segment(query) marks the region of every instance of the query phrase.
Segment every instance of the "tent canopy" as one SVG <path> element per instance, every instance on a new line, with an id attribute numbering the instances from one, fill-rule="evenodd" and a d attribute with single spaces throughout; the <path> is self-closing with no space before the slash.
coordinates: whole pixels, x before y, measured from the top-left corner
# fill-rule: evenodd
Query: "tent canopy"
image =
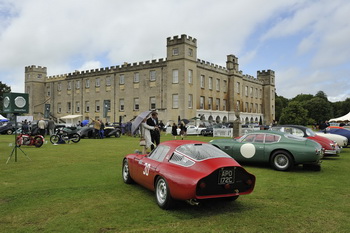
<path id="1" fill-rule="evenodd" d="M 343 116 L 336 118 L 330 119 L 329 122 L 335 122 L 342 121 L 340 122 L 346 121 L 350 121 L 350 111 L 349 113 Z"/>
<path id="2" fill-rule="evenodd" d="M 68 116 L 61 117 L 59 118 L 66 121 L 66 125 L 69 126 L 77 125 L 78 121 L 78 117 L 79 118 L 83 115 L 66 115 Z"/>
<path id="3" fill-rule="evenodd" d="M 0 120 L 4 119 L 8 119 L 4 117 L 3 117 L 0 113 Z"/>

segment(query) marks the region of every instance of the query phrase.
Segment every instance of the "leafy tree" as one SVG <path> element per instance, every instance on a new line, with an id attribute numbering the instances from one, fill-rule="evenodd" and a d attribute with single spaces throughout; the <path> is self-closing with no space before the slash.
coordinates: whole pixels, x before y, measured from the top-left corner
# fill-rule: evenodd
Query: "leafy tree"
<path id="1" fill-rule="evenodd" d="M 318 97 L 323 99 L 327 101 L 328 101 L 328 98 L 326 94 L 322 91 L 318 91 L 316 95 L 314 96 L 317 97 Z"/>
<path id="2" fill-rule="evenodd" d="M 275 120 L 277 120 L 279 122 L 282 112 L 283 109 L 288 106 L 289 100 L 286 98 L 282 96 L 277 96 L 279 95 L 275 94 Z"/>
<path id="3" fill-rule="evenodd" d="M 306 125 L 309 123 L 308 112 L 305 108 L 303 108 L 301 103 L 297 101 L 291 101 L 286 108 L 283 109 L 282 114 L 280 118 L 280 124 L 291 124 L 302 125 Z"/>
<path id="4" fill-rule="evenodd" d="M 11 92 L 11 87 L 6 85 L 7 84 L 3 84 L 0 80 L 0 113 L 2 113 L 3 109 L 3 95 L 4 93 L 8 93 Z"/>
<path id="5" fill-rule="evenodd" d="M 295 97 L 293 98 L 292 99 L 291 101 L 297 101 L 303 103 L 307 101 L 312 99 L 313 97 L 314 99 L 314 96 L 310 94 L 300 94 Z"/>
<path id="6" fill-rule="evenodd" d="M 328 120 L 333 117 L 333 109 L 331 103 L 326 99 L 322 97 L 315 97 L 310 100 L 306 102 L 303 106 L 308 112 L 308 117 L 314 120 L 315 122 L 313 123 L 319 123 Z"/>

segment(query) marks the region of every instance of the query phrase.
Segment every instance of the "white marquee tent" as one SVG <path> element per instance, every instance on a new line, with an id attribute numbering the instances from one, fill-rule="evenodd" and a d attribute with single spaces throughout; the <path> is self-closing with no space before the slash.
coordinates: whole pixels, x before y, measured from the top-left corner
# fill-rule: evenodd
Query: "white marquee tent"
<path id="1" fill-rule="evenodd" d="M 349 113 L 343 116 L 336 118 L 330 119 L 329 122 L 339 122 L 337 121 L 341 122 L 346 121 L 350 121 L 350 111 Z"/>

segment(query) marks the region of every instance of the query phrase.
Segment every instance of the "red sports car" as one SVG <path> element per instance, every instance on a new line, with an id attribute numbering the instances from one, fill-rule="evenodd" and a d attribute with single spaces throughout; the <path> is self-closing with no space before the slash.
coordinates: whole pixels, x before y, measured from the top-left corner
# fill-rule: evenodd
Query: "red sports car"
<path id="1" fill-rule="evenodd" d="M 165 209 L 171 208 L 174 199 L 179 200 L 185 200 L 192 204 L 198 204 L 199 200 L 213 198 L 227 198 L 233 200 L 237 199 L 241 195 L 252 193 L 255 183 L 255 176 L 249 173 L 242 167 L 231 157 L 224 152 L 208 143 L 190 140 L 175 140 L 163 142 L 149 154 L 144 155 L 140 154 L 129 154 L 123 159 L 122 172 L 123 181 L 128 184 L 135 182 L 155 192 L 156 200 L 160 208 Z"/>

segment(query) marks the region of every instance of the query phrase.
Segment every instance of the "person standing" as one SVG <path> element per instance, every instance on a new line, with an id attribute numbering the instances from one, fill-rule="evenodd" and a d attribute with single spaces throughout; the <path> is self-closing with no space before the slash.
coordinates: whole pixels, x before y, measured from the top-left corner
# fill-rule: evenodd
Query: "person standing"
<path id="1" fill-rule="evenodd" d="M 101 125 L 100 121 L 98 120 L 91 119 L 93 123 L 94 131 L 94 136 L 95 140 L 96 138 L 100 138 L 99 133 Z"/>
<path id="2" fill-rule="evenodd" d="M 39 134 L 43 136 L 44 138 L 45 134 L 46 122 L 45 123 L 44 118 L 42 118 L 38 121 L 37 125 L 39 130 Z"/>
<path id="3" fill-rule="evenodd" d="M 100 128 L 99 133 L 100 139 L 103 139 L 104 137 L 104 130 L 105 126 L 103 122 L 101 121 L 103 120 L 99 120 L 100 124 Z"/>
<path id="4" fill-rule="evenodd" d="M 157 129 L 159 127 L 157 126 L 151 126 L 147 124 L 147 119 L 145 118 L 141 124 L 140 130 L 141 130 L 142 139 L 146 140 L 145 141 L 145 144 L 143 149 L 142 154 L 146 154 L 147 153 L 147 149 L 151 147 L 151 150 L 153 150 L 152 147 L 152 145 L 154 149 L 154 142 L 153 144 L 152 139 L 151 132 Z"/>
<path id="5" fill-rule="evenodd" d="M 48 127 L 49 135 L 53 135 L 54 133 L 55 124 L 53 120 L 52 119 L 51 117 L 48 122 Z"/>
<path id="6" fill-rule="evenodd" d="M 154 146 L 158 146 L 160 142 L 160 132 L 158 126 L 158 113 L 156 112 L 152 112 L 151 115 L 151 117 L 147 119 L 146 123 L 150 126 L 155 127 L 154 129 L 150 131 L 152 143 L 154 143 L 151 146 L 151 150 L 152 150 L 156 147 Z"/>
<path id="7" fill-rule="evenodd" d="M 176 138 L 176 137 L 178 134 L 177 130 L 178 128 L 176 124 L 175 125 L 175 121 L 172 126 L 172 134 L 174 137 L 175 140 Z"/>

